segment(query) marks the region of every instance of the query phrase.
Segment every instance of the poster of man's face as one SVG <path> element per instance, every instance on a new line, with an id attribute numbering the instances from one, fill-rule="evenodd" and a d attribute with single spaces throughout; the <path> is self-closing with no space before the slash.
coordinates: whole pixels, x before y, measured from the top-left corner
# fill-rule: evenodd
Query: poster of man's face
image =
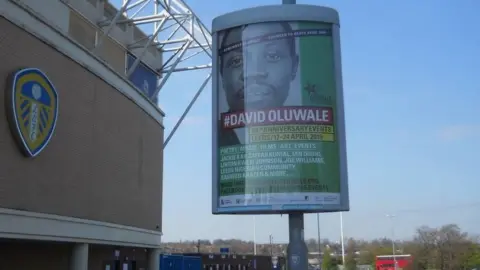
<path id="1" fill-rule="evenodd" d="M 290 24 L 286 22 L 267 23 L 255 24 L 234 28 L 224 32 L 220 37 L 220 43 L 219 66 L 225 98 L 229 108 L 223 111 L 238 111 L 263 109 L 283 106 L 289 95 L 291 82 L 297 77 L 298 59 L 295 37 L 271 38 L 272 36 L 292 31 Z"/>

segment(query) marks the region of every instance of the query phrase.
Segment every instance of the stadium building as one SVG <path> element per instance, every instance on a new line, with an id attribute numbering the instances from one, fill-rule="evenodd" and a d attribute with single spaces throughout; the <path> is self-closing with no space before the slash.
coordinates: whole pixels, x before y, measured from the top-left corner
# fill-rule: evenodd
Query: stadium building
<path id="1" fill-rule="evenodd" d="M 126 49 L 133 40 L 140 40 L 145 34 L 133 24 L 114 25 L 106 36 L 98 23 L 111 20 L 118 10 L 106 0 L 0 0 L 0 78 L 3 82 L 0 97 L 0 248 L 1 269 L 76 270 L 139 269 L 158 270 L 162 228 L 163 113 L 155 104 L 156 71 L 162 67 L 162 53 L 154 46 L 143 55 L 136 80 L 126 75 L 126 69 L 138 57 L 136 49 Z"/>

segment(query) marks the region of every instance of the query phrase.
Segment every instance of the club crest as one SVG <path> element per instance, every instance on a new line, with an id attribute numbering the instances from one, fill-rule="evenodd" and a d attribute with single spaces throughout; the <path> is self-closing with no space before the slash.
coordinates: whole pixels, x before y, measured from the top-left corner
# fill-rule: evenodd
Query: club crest
<path id="1" fill-rule="evenodd" d="M 23 153 L 28 157 L 35 157 L 47 146 L 54 132 L 56 125 L 58 113 L 58 96 L 54 86 L 44 73 L 38 69 L 34 68 L 26 68 L 17 71 L 10 75 L 6 91 L 6 100 L 7 115 L 11 130 Z"/>

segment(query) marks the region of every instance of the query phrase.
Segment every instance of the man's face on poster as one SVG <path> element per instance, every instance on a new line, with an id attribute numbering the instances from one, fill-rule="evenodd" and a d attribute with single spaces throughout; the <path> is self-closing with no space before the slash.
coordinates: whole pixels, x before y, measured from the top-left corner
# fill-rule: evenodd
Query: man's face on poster
<path id="1" fill-rule="evenodd" d="M 282 106 L 288 96 L 291 81 L 295 78 L 298 64 L 298 57 L 295 51 L 295 44 L 293 38 L 282 38 L 284 39 L 271 40 L 254 43 L 227 52 L 222 55 L 222 61 L 221 70 L 223 81 L 223 86 L 230 109 L 234 111 L 248 109 L 259 109 L 273 107 Z M 245 41 L 264 36 L 287 31 L 280 23 L 266 23 L 262 24 L 254 24 L 241 28 L 236 28 L 231 30 L 224 39 L 222 43 L 223 47 L 231 45 L 241 41 Z"/>

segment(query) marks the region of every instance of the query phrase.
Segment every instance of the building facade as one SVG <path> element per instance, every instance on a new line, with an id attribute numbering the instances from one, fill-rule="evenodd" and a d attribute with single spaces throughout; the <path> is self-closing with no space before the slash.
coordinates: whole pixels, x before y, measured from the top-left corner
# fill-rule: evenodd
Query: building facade
<path id="1" fill-rule="evenodd" d="M 137 28 L 114 29 L 111 36 L 104 37 L 103 45 L 95 50 L 100 31 L 94 23 L 95 17 L 106 19 L 112 7 L 107 1 L 82 0 L 70 1 L 0 0 L 0 79 L 4 81 L 0 93 L 0 248 L 1 269 L 96 270 L 111 269 L 158 270 L 162 227 L 163 121 L 164 114 L 151 99 L 125 77 L 126 55 L 136 53 L 125 49 L 129 35 L 141 34 Z M 47 76 L 58 94 L 58 112 L 51 138 L 37 157 L 29 157 L 22 153 L 22 146 L 7 115 L 14 105 L 6 93 L 12 91 L 11 74 L 26 67 L 40 70 Z M 161 65 L 161 54 L 155 50 L 145 56 L 145 64 L 153 69 Z"/>

